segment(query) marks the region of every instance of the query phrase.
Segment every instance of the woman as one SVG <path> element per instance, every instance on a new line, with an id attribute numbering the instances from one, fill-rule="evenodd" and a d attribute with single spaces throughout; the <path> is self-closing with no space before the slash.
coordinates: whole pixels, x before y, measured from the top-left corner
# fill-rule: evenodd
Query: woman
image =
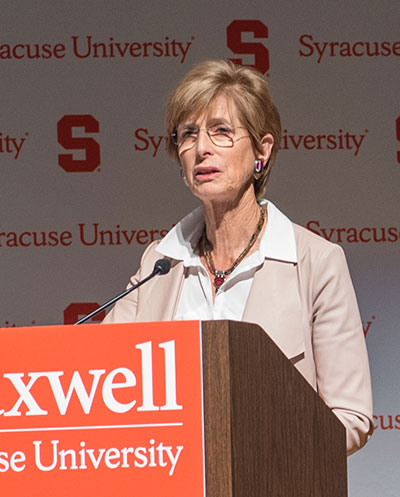
<path id="1" fill-rule="evenodd" d="M 168 151 L 178 161 L 183 179 L 193 194 L 201 200 L 201 207 L 192 212 L 173 228 L 163 240 L 152 243 L 144 253 L 139 271 L 131 280 L 132 284 L 151 273 L 155 261 L 163 256 L 172 260 L 169 274 L 149 283 L 119 302 L 106 318 L 106 322 L 116 322 L 199 319 L 231 319 L 256 323 L 264 329 L 332 409 L 346 427 L 348 454 L 353 453 L 365 444 L 373 430 L 370 377 L 365 342 L 354 292 L 342 249 L 301 227 L 294 224 L 271 203 L 261 199 L 279 147 L 281 133 L 280 116 L 271 100 L 267 83 L 257 71 L 222 61 L 210 61 L 199 64 L 189 72 L 169 98 L 167 114 Z"/>

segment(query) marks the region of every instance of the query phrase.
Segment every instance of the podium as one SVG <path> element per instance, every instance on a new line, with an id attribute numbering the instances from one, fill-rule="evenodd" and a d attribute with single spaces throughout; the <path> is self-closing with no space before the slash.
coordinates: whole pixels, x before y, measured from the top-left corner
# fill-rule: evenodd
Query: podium
<path id="1" fill-rule="evenodd" d="M 207 497 L 258 497 L 262 496 L 281 497 L 347 497 L 347 482 L 345 428 L 308 383 L 260 327 L 246 323 L 224 321 L 204 322 L 202 330 L 204 390 L 206 477 Z"/>
<path id="2" fill-rule="evenodd" d="M 227 321 L 193 322 L 168 322 L 0 329 L 0 480 L 1 496 L 9 497 L 24 495 L 61 497 L 72 495 L 168 497 L 204 496 L 209 497 L 347 497 L 345 428 L 263 330 L 256 325 Z"/>

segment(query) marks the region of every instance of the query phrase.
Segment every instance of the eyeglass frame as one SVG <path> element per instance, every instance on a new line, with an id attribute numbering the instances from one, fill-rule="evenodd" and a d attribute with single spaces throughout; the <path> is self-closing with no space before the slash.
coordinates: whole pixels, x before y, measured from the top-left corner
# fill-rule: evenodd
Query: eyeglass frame
<path id="1" fill-rule="evenodd" d="M 215 124 L 208 127 L 197 128 L 197 136 L 193 143 L 187 150 L 190 150 L 196 143 L 199 137 L 200 131 L 206 131 L 207 135 L 212 143 L 214 145 L 218 147 L 225 148 L 232 148 L 236 142 L 242 138 L 246 137 L 250 137 L 250 134 L 244 136 L 238 137 L 235 141 L 235 139 L 227 136 L 231 143 L 230 145 L 224 145 L 218 144 L 214 142 L 213 137 L 210 133 L 209 129 L 216 125 Z M 171 139 L 173 144 L 179 149 L 182 145 L 178 145 L 177 134 L 178 134 L 176 128 L 171 134 Z M 243 126 L 232 126 L 235 133 L 237 129 L 248 129 Z"/>

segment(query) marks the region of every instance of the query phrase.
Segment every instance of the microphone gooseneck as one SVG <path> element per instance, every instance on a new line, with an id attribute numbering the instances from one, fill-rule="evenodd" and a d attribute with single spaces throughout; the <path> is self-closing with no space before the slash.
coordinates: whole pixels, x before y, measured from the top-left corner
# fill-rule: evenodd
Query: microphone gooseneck
<path id="1" fill-rule="evenodd" d="M 125 296 L 145 283 L 157 275 L 163 275 L 168 273 L 171 267 L 171 263 L 169 259 L 160 259 L 155 262 L 154 267 L 152 273 L 145 278 L 112 299 L 99 307 L 89 314 L 85 316 L 76 322 L 75 325 L 82 324 Z"/>

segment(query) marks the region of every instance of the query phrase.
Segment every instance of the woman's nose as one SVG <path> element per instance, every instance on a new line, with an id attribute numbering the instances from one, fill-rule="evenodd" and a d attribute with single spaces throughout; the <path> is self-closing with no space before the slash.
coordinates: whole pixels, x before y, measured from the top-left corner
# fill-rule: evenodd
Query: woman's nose
<path id="1" fill-rule="evenodd" d="M 197 153 L 201 156 L 205 154 L 212 153 L 214 149 L 214 145 L 209 135 L 208 134 L 207 129 L 202 128 L 198 130 L 198 135 L 196 143 Z"/>

